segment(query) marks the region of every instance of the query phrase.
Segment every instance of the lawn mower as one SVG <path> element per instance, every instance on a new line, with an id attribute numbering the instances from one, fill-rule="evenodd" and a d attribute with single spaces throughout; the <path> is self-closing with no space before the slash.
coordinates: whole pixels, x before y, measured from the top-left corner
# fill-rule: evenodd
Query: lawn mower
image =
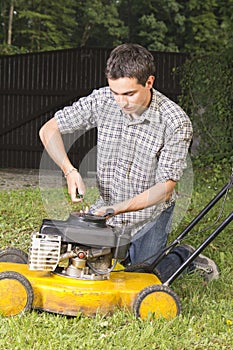
<path id="1" fill-rule="evenodd" d="M 121 231 L 109 227 L 106 223 L 106 217 L 113 214 L 111 207 L 103 217 L 96 216 L 90 213 L 76 212 L 70 214 L 68 220 L 56 220 L 44 219 L 39 232 L 32 232 L 29 254 L 17 248 L 7 248 L 0 251 L 0 313 L 4 316 L 13 316 L 25 313 L 34 309 L 71 316 L 82 314 L 93 317 L 97 312 L 103 314 L 112 313 L 117 307 L 132 310 L 135 315 L 143 319 L 150 317 L 172 319 L 181 313 L 181 305 L 178 295 L 169 287 L 172 283 L 206 247 L 233 219 L 233 211 L 226 217 L 168 280 L 163 283 L 152 271 L 156 266 L 175 246 L 179 245 L 193 228 L 204 216 L 228 191 L 232 187 L 233 179 L 233 173 L 229 181 L 222 189 L 193 220 L 174 241 L 156 256 L 153 264 L 149 265 L 145 262 L 124 268 L 120 263 L 125 257 L 130 243 L 130 234 L 126 227 Z"/>

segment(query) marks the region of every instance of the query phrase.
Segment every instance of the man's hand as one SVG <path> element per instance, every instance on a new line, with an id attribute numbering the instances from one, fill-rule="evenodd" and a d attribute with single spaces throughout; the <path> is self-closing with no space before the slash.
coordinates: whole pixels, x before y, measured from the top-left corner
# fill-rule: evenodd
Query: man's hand
<path id="1" fill-rule="evenodd" d="M 116 215 L 113 205 L 112 207 L 103 206 L 105 207 L 98 208 L 94 213 L 94 215 L 100 216 L 104 216 L 108 217 Z"/>
<path id="2" fill-rule="evenodd" d="M 79 172 L 74 168 L 73 167 L 74 170 L 69 172 L 69 173 L 66 177 L 68 189 L 68 193 L 70 194 L 72 202 L 75 203 L 77 203 L 82 202 L 84 194 L 85 194 L 86 190 L 85 185 L 81 176 Z M 82 197 L 79 197 L 78 194 L 82 195 Z"/>

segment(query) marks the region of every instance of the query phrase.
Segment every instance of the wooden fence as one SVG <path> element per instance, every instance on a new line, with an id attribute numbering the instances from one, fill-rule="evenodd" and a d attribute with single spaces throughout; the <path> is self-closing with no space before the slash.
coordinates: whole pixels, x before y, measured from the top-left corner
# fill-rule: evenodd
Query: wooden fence
<path id="1" fill-rule="evenodd" d="M 107 83 L 104 75 L 105 65 L 111 49 L 95 48 L 78 48 L 64 50 L 9 56 L 0 56 L 0 113 L 1 117 L 0 140 L 0 168 L 33 168 L 37 169 L 40 167 L 43 148 L 38 136 L 38 130 L 60 108 L 91 92 L 93 88 L 103 86 Z M 179 78 L 179 69 L 185 61 L 186 54 L 152 52 L 156 59 L 157 73 L 155 87 L 174 101 L 180 93 Z M 74 164 L 78 167 L 82 159 L 96 144 L 96 130 L 91 130 L 77 140 L 72 147 L 69 153 Z M 95 160 L 93 157 L 88 167 L 90 171 L 95 170 Z M 78 158 L 76 153 L 78 148 Z"/>

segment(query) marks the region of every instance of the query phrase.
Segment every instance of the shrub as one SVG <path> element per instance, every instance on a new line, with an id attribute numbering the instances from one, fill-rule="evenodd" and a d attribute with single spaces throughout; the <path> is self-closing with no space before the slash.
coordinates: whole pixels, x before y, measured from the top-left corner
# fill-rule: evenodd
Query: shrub
<path id="1" fill-rule="evenodd" d="M 199 159 L 204 164 L 208 164 L 212 162 L 230 158 L 232 150 L 232 141 L 233 131 L 232 118 L 233 96 L 233 69 L 232 52 L 227 52 L 212 53 L 205 56 L 193 55 L 187 60 L 182 70 L 182 77 L 181 81 L 182 93 L 179 100 L 180 105 L 186 110 L 192 120 L 194 131 L 194 136 L 191 151 L 194 157 Z"/>

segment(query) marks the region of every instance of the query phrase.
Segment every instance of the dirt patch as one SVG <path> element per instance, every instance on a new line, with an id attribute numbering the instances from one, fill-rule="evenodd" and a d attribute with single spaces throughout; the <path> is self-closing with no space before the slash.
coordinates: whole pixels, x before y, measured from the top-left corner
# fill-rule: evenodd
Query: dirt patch
<path id="1" fill-rule="evenodd" d="M 39 172 L 38 170 L 30 169 L 0 169 L 0 189 L 18 189 L 30 187 L 38 187 L 39 185 Z"/>
<path id="2" fill-rule="evenodd" d="M 5 189 L 3 190 L 11 189 L 34 188 L 39 187 L 39 170 L 37 169 L 18 169 L 8 168 L 6 169 L 0 169 L 0 189 Z M 89 179 L 84 179 L 85 183 L 87 187 L 93 187 L 96 185 L 96 181 L 93 177 Z M 54 178 L 49 176 L 45 178 L 49 187 L 57 187 L 56 183 L 53 182 Z M 62 181 L 62 185 L 66 187 L 66 182 L 64 178 Z"/>

